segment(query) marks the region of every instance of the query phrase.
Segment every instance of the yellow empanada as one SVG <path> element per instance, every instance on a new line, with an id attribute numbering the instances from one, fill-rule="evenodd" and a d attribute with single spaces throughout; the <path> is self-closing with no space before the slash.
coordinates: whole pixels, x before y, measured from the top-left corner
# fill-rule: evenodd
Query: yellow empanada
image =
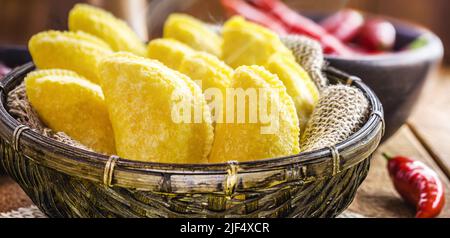
<path id="1" fill-rule="evenodd" d="M 185 57 L 178 70 L 188 76 L 193 80 L 197 80 L 202 82 L 202 86 L 203 90 L 210 88 L 216 88 L 221 90 L 230 86 L 233 69 L 231 68 L 215 56 L 207 53 L 202 52 L 198 52 Z"/>
<path id="2" fill-rule="evenodd" d="M 72 32 L 48 31 L 33 36 L 29 42 L 29 49 L 34 62 L 39 69 L 65 69 L 74 71 L 95 83 L 98 83 L 97 65 L 99 60 L 103 57 L 112 53 L 112 51 L 108 45 L 98 38 L 82 32 Z"/>
<path id="3" fill-rule="evenodd" d="M 164 26 L 164 38 L 172 38 L 184 43 L 184 44 L 188 45 L 194 49 L 200 51 L 204 51 L 219 57 L 221 56 L 222 38 L 202 22 L 189 15 L 175 13 L 170 15 Z"/>
<path id="4" fill-rule="evenodd" d="M 237 91 L 233 94 L 227 93 L 226 123 L 216 123 L 215 134 L 215 138 L 212 151 L 210 157 L 210 162 L 216 163 L 230 161 L 228 160 L 248 161 L 278 157 L 291 155 L 299 153 L 299 129 L 298 120 L 295 107 L 291 97 L 288 95 L 284 86 L 277 76 L 272 74 L 260 66 L 241 66 L 235 72 L 233 77 L 232 88 Z M 233 107 L 230 106 L 231 100 L 237 104 Z M 239 113 L 239 107 L 244 108 L 243 113 Z M 243 122 L 241 115 L 245 115 L 245 119 Z M 237 97 L 241 97 L 240 101 Z M 244 105 L 240 104 L 244 101 Z"/>
<path id="5" fill-rule="evenodd" d="M 65 70 L 41 70 L 30 73 L 25 79 L 27 96 L 31 104 L 38 114 L 41 120 L 51 129 L 58 132 L 63 132 L 72 138 L 78 141 L 89 148 L 102 153 L 111 154 L 115 154 L 115 147 L 113 131 L 109 119 L 108 113 L 103 94 L 100 87 L 92 83 L 74 72 Z"/>
<path id="6" fill-rule="evenodd" d="M 266 67 L 271 73 L 276 74 L 286 87 L 288 93 L 292 98 L 295 104 L 301 128 L 303 130 L 310 117 L 319 98 L 319 92 L 313 81 L 311 79 L 306 71 L 293 59 L 282 54 L 274 54 L 266 65 Z"/>
<path id="7" fill-rule="evenodd" d="M 155 39 L 150 42 L 148 46 L 148 58 L 153 59 L 160 61 L 165 65 L 172 69 L 177 70 L 184 59 L 187 56 L 196 52 L 193 49 L 186 45 L 176 40 L 172 39 Z"/>
<path id="8" fill-rule="evenodd" d="M 234 68 L 244 65 L 250 66 L 253 65 L 264 65 L 273 54 L 277 52 L 286 54 L 293 58 L 292 53 L 284 46 L 277 35 L 268 29 L 253 23 L 247 21 L 241 17 L 233 17 L 224 24 L 223 31 L 223 36 L 224 40 L 222 50 L 222 59 L 229 65 Z"/>
<path id="9" fill-rule="evenodd" d="M 186 76 L 165 66 L 158 61 L 139 57 L 125 53 L 117 53 L 104 59 L 99 67 L 102 80 L 101 84 L 104 91 L 115 136 L 118 155 L 125 158 L 139 161 L 173 163 L 206 163 L 213 139 L 213 132 L 211 116 L 200 88 L 190 79 Z M 178 115 L 179 107 L 185 109 Z"/>
<path id="10" fill-rule="evenodd" d="M 205 52 L 198 52 L 193 54 L 192 54 L 185 57 L 178 70 L 182 73 L 188 76 L 198 84 L 200 85 L 209 104 L 214 122 L 222 122 L 224 113 L 226 88 L 231 87 L 231 78 L 234 70 L 231 68 L 215 56 Z"/>
<path id="11" fill-rule="evenodd" d="M 146 48 L 144 43 L 130 27 L 123 21 L 115 17 L 110 13 L 98 8 L 85 4 L 78 4 L 69 12 L 69 29 L 72 31 L 82 31 L 96 36 L 102 39 L 109 44 L 114 51 L 127 51 L 142 56 L 146 56 Z"/>

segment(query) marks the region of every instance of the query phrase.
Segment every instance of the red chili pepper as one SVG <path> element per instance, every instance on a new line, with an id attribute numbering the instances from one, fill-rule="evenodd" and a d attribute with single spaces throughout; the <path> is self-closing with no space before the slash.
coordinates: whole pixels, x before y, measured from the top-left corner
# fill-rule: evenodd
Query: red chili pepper
<path id="1" fill-rule="evenodd" d="M 365 23 L 357 37 L 357 43 L 363 47 L 369 50 L 380 51 L 391 51 L 395 43 L 396 37 L 396 30 L 392 23 L 382 19 L 371 19 Z"/>
<path id="2" fill-rule="evenodd" d="M 357 34 L 360 30 L 364 24 L 364 16 L 359 12 L 355 10 L 350 9 L 346 9 L 336 13 L 325 19 L 320 23 L 322 27 L 330 33 L 343 42 L 348 42 L 352 40 Z"/>
<path id="3" fill-rule="evenodd" d="M 399 156 L 393 158 L 385 154 L 382 155 L 388 160 L 388 168 L 391 179 L 393 182 L 396 189 L 403 198 L 412 205 L 416 206 L 417 211 L 416 216 L 418 218 L 432 218 L 438 216 L 442 209 L 445 203 L 445 189 L 437 174 L 431 169 L 420 161 L 415 161 L 405 157 Z"/>
<path id="4" fill-rule="evenodd" d="M 285 27 L 279 20 L 272 16 L 254 7 L 246 2 L 242 0 L 221 0 L 221 4 L 227 11 L 231 15 L 240 15 L 244 17 L 248 20 L 266 27 L 279 34 L 287 34 L 287 31 Z"/>
<path id="5" fill-rule="evenodd" d="M 350 56 L 355 53 L 350 48 L 345 45 L 338 39 L 329 33 L 323 28 L 318 24 L 311 20 L 301 15 L 287 6 L 287 5 L 282 2 L 278 0 L 250 0 L 250 2 L 258 8 L 264 11 L 273 15 L 285 25 L 291 34 L 302 34 L 313 38 L 317 40 L 321 43 L 325 53 L 338 55 L 343 56 Z"/>

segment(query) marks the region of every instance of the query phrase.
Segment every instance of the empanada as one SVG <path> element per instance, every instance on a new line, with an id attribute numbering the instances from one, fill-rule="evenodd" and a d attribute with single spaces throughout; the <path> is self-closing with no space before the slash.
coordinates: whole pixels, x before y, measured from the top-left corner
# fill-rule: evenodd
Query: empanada
<path id="1" fill-rule="evenodd" d="M 99 67 L 102 80 L 101 81 L 115 135 L 117 152 L 119 156 L 133 160 L 149 162 L 180 163 L 206 163 L 213 139 L 213 128 L 209 110 L 200 88 L 188 77 L 167 67 L 158 61 L 144 58 L 125 53 L 117 53 L 102 60 Z"/>
<path id="2" fill-rule="evenodd" d="M 150 59 L 154 59 L 159 61 L 168 67 L 172 69 L 177 70 L 180 66 L 185 57 L 189 55 L 196 53 L 192 48 L 174 39 L 155 39 L 150 42 L 148 46 L 148 56 Z"/>
<path id="3" fill-rule="evenodd" d="M 82 31 L 91 34 L 100 38 L 109 44 L 114 51 L 127 51 L 142 56 L 146 56 L 146 48 L 144 43 L 132 29 L 128 26 L 126 22 L 115 17 L 110 13 L 98 8 L 85 4 L 78 4 L 70 11 L 68 20 L 69 24 L 69 29 L 72 31 Z"/>
<path id="4" fill-rule="evenodd" d="M 214 163 L 230 161 L 230 160 L 245 161 L 259 160 L 291 155 L 299 153 L 299 129 L 298 120 L 294 103 L 291 97 L 287 94 L 286 89 L 277 76 L 272 74 L 260 66 L 242 66 L 235 70 L 233 78 L 232 87 L 236 92 L 237 97 L 241 97 L 245 96 L 245 100 L 236 99 L 233 94 L 227 93 L 226 123 L 216 123 L 215 134 L 215 138 L 210 158 L 210 162 Z M 236 102 L 236 106 L 230 107 L 230 101 Z M 244 113 L 239 113 L 239 107 L 244 107 Z M 245 120 L 242 121 L 241 115 L 245 115 Z M 244 101 L 244 105 L 238 105 Z M 254 90 L 256 94 L 252 93 Z"/>
<path id="5" fill-rule="evenodd" d="M 72 32 L 46 31 L 33 36 L 29 42 L 29 49 L 34 62 L 39 69 L 65 69 L 74 71 L 95 83 L 98 83 L 98 79 L 97 64 L 101 58 L 110 54 L 113 52 L 109 46 L 105 42 L 98 38 L 82 32 Z"/>
<path id="6" fill-rule="evenodd" d="M 293 57 L 292 53 L 284 46 L 277 35 L 268 29 L 253 23 L 247 21 L 241 17 L 233 17 L 224 24 L 223 31 L 223 38 L 224 40 L 222 50 L 222 59 L 229 65 L 234 68 L 244 65 L 250 66 L 253 65 L 265 65 L 269 58 L 276 52 L 283 53 L 291 57 Z"/>
<path id="7" fill-rule="evenodd" d="M 313 81 L 311 79 L 306 71 L 293 59 L 282 54 L 274 54 L 269 60 L 265 67 L 272 73 L 276 74 L 286 87 L 288 93 L 292 98 L 295 104 L 297 113 L 302 131 L 305 127 L 319 99 L 319 92 Z"/>
<path id="8" fill-rule="evenodd" d="M 97 85 L 92 83 L 74 72 L 65 70 L 40 70 L 31 73 L 25 78 L 26 92 L 29 101 L 38 114 L 41 120 L 50 128 L 56 132 L 62 132 L 86 146 L 98 152 L 109 154 L 115 154 L 115 149 L 114 136 L 103 94 L 101 88 Z"/>
<path id="9" fill-rule="evenodd" d="M 196 50 L 200 51 L 204 51 L 219 57 L 221 56 L 222 38 L 211 29 L 205 24 L 199 20 L 191 16 L 183 14 L 175 13 L 170 15 L 166 22 L 164 26 L 164 38 L 172 38 L 177 40 L 191 47 Z"/>

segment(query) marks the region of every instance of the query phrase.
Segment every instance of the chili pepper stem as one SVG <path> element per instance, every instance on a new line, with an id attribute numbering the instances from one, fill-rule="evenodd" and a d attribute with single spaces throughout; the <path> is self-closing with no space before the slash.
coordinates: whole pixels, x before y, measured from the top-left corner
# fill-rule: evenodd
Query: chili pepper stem
<path id="1" fill-rule="evenodd" d="M 384 152 L 382 154 L 385 159 L 389 161 L 390 160 L 394 158 L 388 154 Z"/>

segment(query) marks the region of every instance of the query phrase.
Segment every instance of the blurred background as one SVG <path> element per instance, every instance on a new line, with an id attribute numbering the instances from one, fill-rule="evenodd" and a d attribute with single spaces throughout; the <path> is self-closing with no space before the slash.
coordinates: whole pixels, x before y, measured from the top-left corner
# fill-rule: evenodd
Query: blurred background
<path id="1" fill-rule="evenodd" d="M 218 0 L 96 0 L 0 0 L 0 44 L 25 44 L 31 35 L 46 29 L 66 29 L 68 12 L 76 2 L 87 2 L 107 9 L 128 21 L 144 40 L 157 36 L 161 30 L 154 26 L 160 26 L 166 15 L 171 11 L 185 11 L 205 20 L 220 22 L 224 18 Z M 450 48 L 450 32 L 447 25 L 447 16 L 450 9 L 450 1 L 446 0 L 390 0 L 387 5 L 385 0 L 286 0 L 288 4 L 306 13 L 326 13 L 333 12 L 344 7 L 351 7 L 365 11 L 405 19 L 425 26 L 440 36 L 446 48 Z M 445 59 L 446 63 L 450 63 L 450 51 L 446 51 Z"/>

